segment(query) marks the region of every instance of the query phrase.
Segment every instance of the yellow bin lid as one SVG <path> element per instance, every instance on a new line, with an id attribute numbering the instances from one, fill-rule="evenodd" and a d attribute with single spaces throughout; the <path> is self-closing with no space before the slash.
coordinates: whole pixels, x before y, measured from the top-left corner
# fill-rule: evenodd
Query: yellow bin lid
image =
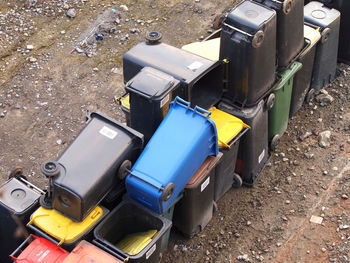
<path id="1" fill-rule="evenodd" d="M 125 108 L 130 110 L 130 95 L 128 94 L 125 96 L 121 97 L 120 101 L 122 106 Z"/>
<path id="2" fill-rule="evenodd" d="M 157 233 L 159 231 L 155 230 L 149 230 L 149 231 L 130 234 L 126 236 L 121 241 L 116 244 L 116 247 L 122 250 L 128 254 L 131 255 L 135 255 L 142 251 L 152 240 Z"/>
<path id="3" fill-rule="evenodd" d="M 53 209 L 47 209 L 40 207 L 31 215 L 31 219 L 28 225 L 33 223 L 42 230 L 51 236 L 55 238 L 60 241 L 58 245 L 60 245 L 65 242 L 69 243 L 74 241 L 84 234 L 100 219 L 103 214 L 103 209 L 98 206 L 81 222 L 76 222 Z"/>
<path id="4" fill-rule="evenodd" d="M 303 52 L 301 55 L 302 56 L 306 53 L 316 44 L 317 44 L 321 37 L 320 28 L 318 27 L 312 27 L 308 25 L 304 25 L 304 38 L 311 42 L 310 43 L 309 47 L 305 50 Z"/>
<path id="5" fill-rule="evenodd" d="M 249 126 L 245 124 L 242 120 L 232 115 L 218 109 L 212 106 L 209 110 L 211 113 L 210 117 L 214 122 L 216 126 L 217 130 L 218 137 L 219 147 L 223 146 L 227 148 L 230 148 L 229 143 L 240 133 L 243 128 L 249 128 Z"/>
<path id="6" fill-rule="evenodd" d="M 220 46 L 220 38 L 217 38 L 209 40 L 200 42 L 196 42 L 189 44 L 183 46 L 182 49 L 192 53 L 199 56 L 203 57 L 207 59 L 215 61 L 219 60 Z"/>

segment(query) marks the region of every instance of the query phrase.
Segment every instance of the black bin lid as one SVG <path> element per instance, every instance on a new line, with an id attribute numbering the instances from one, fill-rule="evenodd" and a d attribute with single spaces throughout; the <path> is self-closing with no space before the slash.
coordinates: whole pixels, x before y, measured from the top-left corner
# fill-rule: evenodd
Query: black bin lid
<path id="1" fill-rule="evenodd" d="M 181 83 L 173 77 L 165 73 L 151 67 L 145 67 L 134 77 L 127 83 L 125 88 L 129 93 L 135 93 L 148 99 L 157 100 L 161 99 L 178 86 Z"/>
<path id="2" fill-rule="evenodd" d="M 225 20 L 225 23 L 236 27 L 247 32 L 253 34 L 260 30 L 262 26 L 272 19 L 272 18 L 276 16 L 276 12 L 275 11 L 260 4 L 252 1 L 244 1 L 238 5 L 230 12 Z"/>

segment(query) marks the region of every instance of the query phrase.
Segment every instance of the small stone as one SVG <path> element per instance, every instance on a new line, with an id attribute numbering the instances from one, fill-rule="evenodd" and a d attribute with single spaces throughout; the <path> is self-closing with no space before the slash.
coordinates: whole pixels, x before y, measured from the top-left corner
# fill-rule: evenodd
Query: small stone
<path id="1" fill-rule="evenodd" d="M 211 254 L 210 253 L 207 249 L 206 251 L 206 254 L 207 256 Z"/>
<path id="2" fill-rule="evenodd" d="M 125 5 L 120 5 L 120 8 L 124 11 L 128 11 L 129 10 L 127 6 Z"/>
<path id="3" fill-rule="evenodd" d="M 282 216 L 282 220 L 284 221 L 288 221 L 288 218 L 286 216 Z"/>
<path id="4" fill-rule="evenodd" d="M 334 100 L 334 99 L 331 95 L 327 94 L 321 94 L 317 96 L 316 97 L 316 101 L 320 103 L 320 106 L 326 106 L 333 102 Z"/>
<path id="5" fill-rule="evenodd" d="M 283 158 L 282 161 L 284 162 L 288 162 L 290 160 L 287 158 Z"/>
<path id="6" fill-rule="evenodd" d="M 286 155 L 282 152 L 278 154 L 280 156 L 278 157 L 284 158 L 285 156 Z"/>
<path id="7" fill-rule="evenodd" d="M 323 251 L 321 252 L 326 252 L 327 249 L 325 248 L 320 249 Z"/>
<path id="8" fill-rule="evenodd" d="M 292 178 L 293 177 L 289 176 L 287 178 L 287 183 L 290 184 L 291 184 Z"/>
<path id="9" fill-rule="evenodd" d="M 247 226 L 249 226 L 253 223 L 250 221 L 248 221 L 246 222 Z"/>
<path id="10" fill-rule="evenodd" d="M 234 236 L 234 237 L 239 238 L 240 236 L 240 234 L 239 233 L 235 233 Z"/>
<path id="11" fill-rule="evenodd" d="M 5 113 L 4 112 L 0 112 L 0 118 L 4 118 L 5 117 Z"/>
<path id="12" fill-rule="evenodd" d="M 334 171 L 338 171 L 338 167 L 333 167 L 332 170 Z"/>
<path id="13" fill-rule="evenodd" d="M 62 140 L 60 139 L 55 142 L 59 145 L 63 144 L 62 143 Z"/>
<path id="14" fill-rule="evenodd" d="M 199 38 L 199 40 L 203 40 L 204 38 L 204 36 L 202 34 Z"/>
<path id="15" fill-rule="evenodd" d="M 298 138 L 302 141 L 306 139 L 307 138 L 313 134 L 311 132 L 307 132 L 305 133 Z"/>
<path id="16" fill-rule="evenodd" d="M 199 0 L 195 0 L 196 3 L 199 3 L 201 1 Z"/>
<path id="17" fill-rule="evenodd" d="M 275 245 L 277 245 L 277 247 L 281 247 L 282 245 L 283 244 L 279 242 Z"/>
<path id="18" fill-rule="evenodd" d="M 323 171 L 323 175 L 328 175 L 328 171 L 324 170 L 326 171 Z"/>
<path id="19" fill-rule="evenodd" d="M 339 225 L 339 229 L 341 230 L 345 230 L 350 228 L 350 226 L 348 225 Z"/>
<path id="20" fill-rule="evenodd" d="M 130 32 L 134 34 L 139 31 L 138 30 L 137 28 L 132 28 L 131 27 Z"/>
<path id="21" fill-rule="evenodd" d="M 37 62 L 37 59 L 33 57 L 29 57 L 28 61 L 29 59 L 29 62 L 33 63 Z"/>
<path id="22" fill-rule="evenodd" d="M 178 248 L 178 245 L 175 244 L 173 249 L 175 252 Z"/>
<path id="23" fill-rule="evenodd" d="M 304 156 L 308 159 L 313 159 L 314 158 L 314 154 L 310 153 L 304 153 Z"/>
<path id="24" fill-rule="evenodd" d="M 342 197 L 342 199 L 347 200 L 348 199 L 348 195 L 344 194 L 340 197 Z"/>
<path id="25" fill-rule="evenodd" d="M 94 72 L 98 72 L 100 70 L 96 67 L 94 68 L 93 69 Z"/>
<path id="26" fill-rule="evenodd" d="M 312 215 L 310 219 L 310 222 L 313 223 L 318 224 L 322 224 L 323 218 L 318 216 Z"/>
<path id="27" fill-rule="evenodd" d="M 69 9 L 67 12 L 67 16 L 70 18 L 74 18 L 76 15 L 76 10 L 73 8 Z"/>
<path id="28" fill-rule="evenodd" d="M 120 70 L 117 68 L 112 68 L 111 71 L 111 73 L 116 74 L 122 74 L 121 70 Z"/>
<path id="29" fill-rule="evenodd" d="M 290 204 L 290 200 L 286 200 L 285 202 L 286 204 Z"/>
<path id="30" fill-rule="evenodd" d="M 325 148 L 329 147 L 330 145 L 331 131 L 327 130 L 325 131 L 324 131 L 320 133 L 319 134 L 318 138 L 319 144 L 320 147 Z"/>
<path id="31" fill-rule="evenodd" d="M 26 48 L 28 50 L 33 50 L 34 48 L 34 46 L 32 45 L 27 45 Z"/>
<path id="32" fill-rule="evenodd" d="M 61 34 L 64 35 L 66 33 L 65 30 L 60 31 Z"/>
<path id="33" fill-rule="evenodd" d="M 307 250 L 306 253 L 309 254 L 310 254 L 310 250 Z"/>
<path id="34" fill-rule="evenodd" d="M 250 261 L 248 255 L 246 254 L 242 254 L 244 255 L 239 255 L 237 258 L 237 260 L 241 261 L 248 262 Z"/>

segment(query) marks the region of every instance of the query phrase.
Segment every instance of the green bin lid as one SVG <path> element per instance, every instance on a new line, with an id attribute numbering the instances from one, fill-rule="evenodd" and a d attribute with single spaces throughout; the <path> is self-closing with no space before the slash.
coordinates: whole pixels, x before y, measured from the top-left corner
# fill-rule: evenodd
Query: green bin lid
<path id="1" fill-rule="evenodd" d="M 275 91 L 276 91 L 284 87 L 289 80 L 294 77 L 294 76 L 302 67 L 302 63 L 298 62 L 293 62 L 289 68 L 280 73 L 281 77 L 282 77 L 281 81 L 274 90 Z"/>

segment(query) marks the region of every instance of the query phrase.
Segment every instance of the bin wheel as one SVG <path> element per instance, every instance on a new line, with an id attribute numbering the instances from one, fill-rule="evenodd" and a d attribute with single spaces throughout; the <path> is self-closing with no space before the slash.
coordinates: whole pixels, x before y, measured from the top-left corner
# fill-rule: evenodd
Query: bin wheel
<path id="1" fill-rule="evenodd" d="M 48 161 L 41 164 L 41 172 L 48 178 L 57 177 L 60 173 L 60 168 L 58 163 L 54 161 Z"/>
<path id="2" fill-rule="evenodd" d="M 125 160 L 120 166 L 118 172 L 118 177 L 120 180 L 124 180 L 128 174 L 131 168 L 132 168 L 132 164 L 131 161 L 127 160 Z"/>
<path id="3" fill-rule="evenodd" d="M 313 100 L 314 99 L 315 91 L 314 89 L 310 89 L 307 94 L 306 98 L 306 102 L 309 102 Z"/>
<path id="4" fill-rule="evenodd" d="M 273 151 L 275 151 L 278 146 L 280 143 L 280 135 L 276 134 L 278 135 L 275 135 L 272 139 L 270 143 L 270 149 Z"/>
<path id="5" fill-rule="evenodd" d="M 175 185 L 173 183 L 169 183 L 164 189 L 161 196 L 161 200 L 164 201 L 164 202 L 169 200 L 174 191 L 174 189 Z"/>
<path id="6" fill-rule="evenodd" d="M 40 206 L 41 206 L 46 209 L 52 209 L 53 207 L 52 203 L 52 199 L 47 196 L 47 192 L 46 194 L 40 196 L 42 197 L 39 198 L 39 202 Z"/>
<path id="7" fill-rule="evenodd" d="M 241 176 L 236 173 L 234 173 L 232 187 L 235 188 L 240 188 L 242 186 L 243 182 L 242 178 L 241 177 Z"/>
<path id="8" fill-rule="evenodd" d="M 252 46 L 255 48 L 259 48 L 263 42 L 264 40 L 264 32 L 261 30 L 259 30 L 254 36 L 252 42 Z"/>
<path id="9" fill-rule="evenodd" d="M 273 108 L 275 101 L 275 94 L 273 93 L 271 93 L 268 97 L 265 104 L 267 110 L 271 110 Z"/>
<path id="10" fill-rule="evenodd" d="M 283 7 L 283 12 L 286 14 L 288 14 L 292 9 L 293 0 L 286 0 L 285 2 L 284 0 Z"/>
<path id="11" fill-rule="evenodd" d="M 220 29 L 222 27 L 222 23 L 225 18 L 225 15 L 223 14 L 219 14 L 217 15 L 216 15 L 213 21 L 213 29 L 216 30 Z"/>
<path id="12" fill-rule="evenodd" d="M 18 168 L 13 169 L 10 173 L 8 177 L 8 179 L 22 177 L 25 179 L 25 177 L 23 175 L 23 169 L 18 167 Z"/>
<path id="13" fill-rule="evenodd" d="M 158 43 L 161 39 L 162 38 L 162 34 L 160 32 L 156 31 L 151 31 L 146 33 L 146 38 L 145 36 L 147 43 L 152 44 Z"/>
<path id="14" fill-rule="evenodd" d="M 329 38 L 331 31 L 331 29 L 330 28 L 326 28 L 322 31 L 321 42 L 322 44 L 327 42 Z"/>

